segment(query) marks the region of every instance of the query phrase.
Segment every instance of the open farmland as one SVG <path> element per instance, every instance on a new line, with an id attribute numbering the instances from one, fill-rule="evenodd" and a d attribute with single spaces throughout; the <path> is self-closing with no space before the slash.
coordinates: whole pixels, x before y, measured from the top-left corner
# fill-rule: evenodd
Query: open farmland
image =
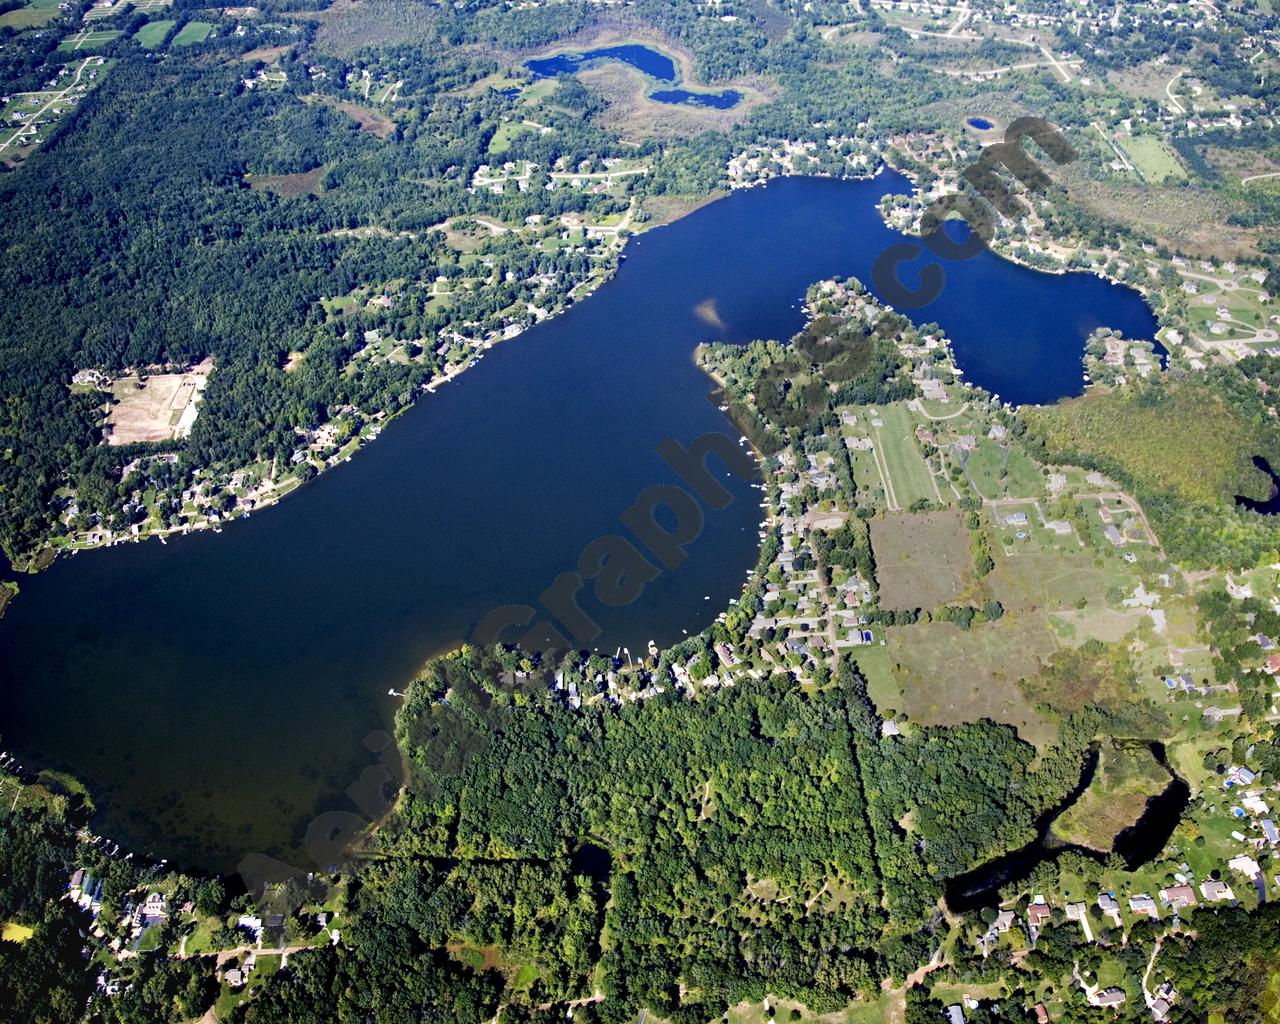
<path id="1" fill-rule="evenodd" d="M 1057 738 L 1056 724 L 1029 701 L 1017 684 L 1018 677 L 1038 673 L 1042 658 L 1054 650 L 1054 641 L 1042 615 L 1018 615 L 963 631 L 951 623 L 941 622 L 889 628 L 886 633 L 892 677 L 897 691 L 890 707 L 880 707 L 882 715 L 894 710 L 905 713 L 911 721 L 923 725 L 953 725 L 987 718 L 1014 726 L 1022 737 L 1040 747 Z"/>
<path id="2" fill-rule="evenodd" d="M 871 535 L 876 561 L 876 572 L 882 605 L 886 608 L 932 608 L 949 603 L 961 595 L 974 584 L 973 561 L 969 548 L 969 536 L 956 510 L 927 513 L 881 516 L 871 521 Z"/>

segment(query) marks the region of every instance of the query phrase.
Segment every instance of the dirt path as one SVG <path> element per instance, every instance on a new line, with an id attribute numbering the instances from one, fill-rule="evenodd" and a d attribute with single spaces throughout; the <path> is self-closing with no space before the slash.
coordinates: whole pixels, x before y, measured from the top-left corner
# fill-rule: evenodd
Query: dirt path
<path id="1" fill-rule="evenodd" d="M 958 417 L 968 409 L 969 404 L 966 400 L 955 412 L 942 416 L 934 416 L 925 409 L 923 403 L 915 399 L 918 411 L 929 420 L 936 422 L 944 421 Z"/>
<path id="2" fill-rule="evenodd" d="M 1064 83 L 1070 83 L 1073 79 L 1069 71 L 1051 52 L 1046 46 L 1042 45 L 1039 48 L 1046 58 L 1062 78 Z"/>
<path id="3" fill-rule="evenodd" d="M 1169 81 L 1166 85 L 1165 90 L 1171 105 L 1176 113 L 1180 114 L 1184 114 L 1186 110 L 1173 92 L 1172 88 L 1177 79 L 1183 75 L 1186 71 L 1182 70 L 1177 72 Z"/>

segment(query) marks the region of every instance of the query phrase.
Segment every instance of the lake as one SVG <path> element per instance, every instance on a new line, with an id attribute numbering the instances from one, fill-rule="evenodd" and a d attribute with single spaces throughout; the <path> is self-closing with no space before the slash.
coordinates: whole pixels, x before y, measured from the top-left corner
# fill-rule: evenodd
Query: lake
<path id="1" fill-rule="evenodd" d="M 250 851 L 295 858 L 304 828 L 319 809 L 350 808 L 342 792 L 372 760 L 360 741 L 395 710 L 387 688 L 405 684 L 428 657 L 457 644 L 494 606 L 535 600 L 594 538 L 621 530 L 616 518 L 647 486 L 680 482 L 654 450 L 667 437 L 687 444 L 706 431 L 737 433 L 707 397 L 711 384 L 690 359 L 699 341 L 789 337 L 803 326 L 802 297 L 809 283 L 838 274 L 869 279 L 875 256 L 904 237 L 884 225 L 875 207 L 881 195 L 910 191 L 906 178 L 888 172 L 866 182 L 795 178 L 740 192 L 629 243 L 618 275 L 568 312 L 489 352 L 484 361 L 389 425 L 370 447 L 272 508 L 212 533 L 83 553 L 22 582 L 22 592 L 0 623 L 0 744 L 31 765 L 70 770 L 90 787 L 100 808 L 94 827 L 131 848 L 220 871 Z M 1155 320 L 1138 294 L 1089 274 L 1045 275 L 986 254 L 950 266 L 942 297 L 914 315 L 945 326 L 969 379 L 1016 401 L 1048 401 L 1080 391 L 1083 341 L 1100 324 L 1149 339 Z M 625 609 L 583 604 L 604 628 L 600 650 L 670 643 L 707 626 L 738 592 L 758 553 L 759 492 L 731 479 L 737 501 L 711 512 L 684 565 L 649 584 L 640 600 Z"/>
<path id="2" fill-rule="evenodd" d="M 574 74 L 589 64 L 604 61 L 617 61 L 628 65 L 648 76 L 663 82 L 675 83 L 678 77 L 676 64 L 672 58 L 652 48 L 639 44 L 625 44 L 616 46 L 598 48 L 583 52 L 569 52 L 527 61 L 524 66 L 538 78 L 556 77 L 561 74 Z M 739 102 L 742 94 L 733 90 L 718 92 L 691 91 L 684 89 L 668 89 L 649 92 L 648 98 L 657 102 L 708 107 L 716 109 L 730 109 Z"/>

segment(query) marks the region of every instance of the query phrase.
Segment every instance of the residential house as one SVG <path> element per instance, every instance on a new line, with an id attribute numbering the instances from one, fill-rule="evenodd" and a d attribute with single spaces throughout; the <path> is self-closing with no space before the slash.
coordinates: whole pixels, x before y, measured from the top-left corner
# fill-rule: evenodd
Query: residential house
<path id="1" fill-rule="evenodd" d="M 946 1016 L 949 1024 L 965 1024 L 966 1019 L 963 1011 L 963 1007 L 959 1004 L 952 1004 L 946 1008 Z"/>
<path id="2" fill-rule="evenodd" d="M 262 921 L 259 917 L 248 915 L 243 915 L 236 921 L 236 927 L 248 931 L 255 941 L 260 941 L 262 933 L 263 925 Z"/>
<path id="3" fill-rule="evenodd" d="M 1158 919 L 1159 914 L 1155 900 L 1146 894 L 1143 894 L 1129 898 L 1129 905 L 1132 913 L 1139 915 L 1146 915 L 1154 919 Z"/>
<path id="4" fill-rule="evenodd" d="M 1245 854 L 1241 854 L 1234 857 L 1228 862 L 1228 866 L 1232 869 L 1241 873 L 1251 880 L 1259 877 L 1261 873 L 1260 868 L 1256 860 Z"/>
<path id="5" fill-rule="evenodd" d="M 1252 785 L 1256 778 L 1256 774 L 1251 770 L 1244 766 L 1240 766 L 1233 769 L 1229 777 L 1229 781 L 1236 785 L 1241 785 L 1245 786 Z"/>
<path id="6" fill-rule="evenodd" d="M 1115 1007 L 1123 1004 L 1127 998 L 1125 991 L 1117 986 L 1096 992 L 1092 998 L 1093 1005 L 1101 1007 Z"/>
<path id="7" fill-rule="evenodd" d="M 1051 918 L 1051 909 L 1043 900 L 1043 898 L 1038 898 L 1037 901 L 1030 904 L 1027 910 L 1027 916 L 1030 927 L 1038 929 Z"/>
<path id="8" fill-rule="evenodd" d="M 1221 881 L 1213 878 L 1201 883 L 1199 887 L 1202 897 L 1208 902 L 1220 902 L 1234 899 L 1234 894 L 1230 887 Z"/>
<path id="9" fill-rule="evenodd" d="M 1161 889 L 1159 893 L 1161 900 L 1171 909 L 1176 912 L 1186 907 L 1190 907 L 1196 904 L 1194 891 L 1189 884 L 1180 884 L 1165 889 Z"/>

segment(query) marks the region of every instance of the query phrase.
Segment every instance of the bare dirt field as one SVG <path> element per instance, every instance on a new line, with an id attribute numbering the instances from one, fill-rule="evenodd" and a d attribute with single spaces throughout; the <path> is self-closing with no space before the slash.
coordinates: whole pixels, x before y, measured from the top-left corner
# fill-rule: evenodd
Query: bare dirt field
<path id="1" fill-rule="evenodd" d="M 162 441 L 184 437 L 188 434 L 195 419 L 199 400 L 213 367 L 211 360 L 207 359 L 187 372 L 146 376 L 131 376 L 118 379 L 111 386 L 112 402 L 108 417 L 109 432 L 106 443 L 114 445 Z"/>
<path id="2" fill-rule="evenodd" d="M 955 509 L 936 512 L 881 516 L 871 521 L 871 536 L 882 607 L 889 609 L 916 608 L 932 609 L 949 603 L 958 597 L 975 582 L 968 532 Z"/>

